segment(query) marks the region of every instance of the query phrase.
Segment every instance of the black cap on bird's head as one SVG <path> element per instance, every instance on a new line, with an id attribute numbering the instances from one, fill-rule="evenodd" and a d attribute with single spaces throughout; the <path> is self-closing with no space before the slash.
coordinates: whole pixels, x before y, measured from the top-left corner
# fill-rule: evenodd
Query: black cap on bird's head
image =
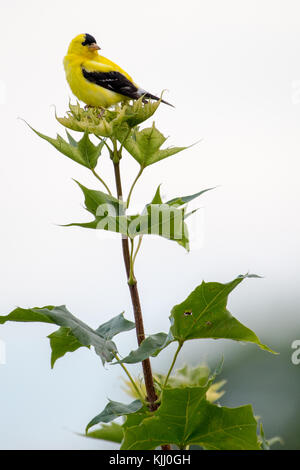
<path id="1" fill-rule="evenodd" d="M 95 38 L 89 34 L 80 34 L 73 38 L 73 39 L 69 45 L 68 52 L 68 54 L 73 54 L 87 57 L 88 58 L 93 58 L 96 54 L 97 56 L 97 51 L 101 49 L 100 48 L 97 43 Z"/>
<path id="2" fill-rule="evenodd" d="M 84 42 L 83 40 L 82 45 L 90 45 L 96 43 L 96 39 L 91 35 L 86 33 L 84 36 Z"/>
<path id="3" fill-rule="evenodd" d="M 82 43 L 83 46 L 87 46 L 89 50 L 93 51 L 100 50 L 100 48 L 97 44 L 96 39 L 91 35 L 87 33 L 84 36 L 84 40 Z"/>

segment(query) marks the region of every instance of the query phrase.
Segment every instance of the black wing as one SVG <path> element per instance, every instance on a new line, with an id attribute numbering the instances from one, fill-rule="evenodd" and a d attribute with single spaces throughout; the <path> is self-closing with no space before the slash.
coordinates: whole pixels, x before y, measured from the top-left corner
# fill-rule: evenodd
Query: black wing
<path id="1" fill-rule="evenodd" d="M 84 77 L 90 82 L 102 87 L 106 89 L 125 96 L 133 99 L 137 99 L 141 96 L 138 91 L 138 88 L 129 80 L 121 73 L 116 71 L 106 72 L 91 72 L 86 70 L 82 67 L 82 72 Z"/>

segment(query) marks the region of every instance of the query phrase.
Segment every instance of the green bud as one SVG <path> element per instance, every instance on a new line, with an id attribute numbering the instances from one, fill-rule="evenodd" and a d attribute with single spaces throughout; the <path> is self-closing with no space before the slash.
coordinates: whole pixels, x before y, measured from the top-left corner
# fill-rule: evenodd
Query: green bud
<path id="1" fill-rule="evenodd" d="M 58 117 L 56 114 L 56 119 L 65 127 L 74 131 L 90 133 L 97 135 L 97 136 L 108 137 L 112 135 L 113 127 L 106 118 L 106 111 L 103 112 L 103 110 L 98 108 L 91 108 L 85 109 L 80 107 L 78 101 L 76 105 L 69 104 L 69 109 L 65 117 Z"/>
<path id="2" fill-rule="evenodd" d="M 69 109 L 64 117 L 55 116 L 59 123 L 65 127 L 74 131 L 89 133 L 104 137 L 114 137 L 118 138 L 120 135 L 125 133 L 132 128 L 143 122 L 152 116 L 162 101 L 143 103 L 143 99 L 141 98 L 132 103 L 128 101 L 121 104 L 117 104 L 114 108 L 107 109 L 91 107 L 83 109 L 77 101 L 76 105 L 69 103 Z"/>

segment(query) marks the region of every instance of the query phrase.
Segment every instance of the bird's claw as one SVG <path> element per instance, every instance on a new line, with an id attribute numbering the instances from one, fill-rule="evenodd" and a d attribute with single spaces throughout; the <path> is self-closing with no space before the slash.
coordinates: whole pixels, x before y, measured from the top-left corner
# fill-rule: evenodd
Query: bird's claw
<path id="1" fill-rule="evenodd" d="M 101 108 L 101 111 L 97 114 L 97 118 L 101 119 L 103 116 L 105 112 L 105 108 Z M 86 111 L 91 108 L 95 108 L 95 106 L 89 105 L 85 105 L 84 108 Z"/>
<path id="2" fill-rule="evenodd" d="M 103 116 L 105 112 L 105 108 L 102 108 L 99 114 L 97 114 L 97 118 L 101 119 Z"/>

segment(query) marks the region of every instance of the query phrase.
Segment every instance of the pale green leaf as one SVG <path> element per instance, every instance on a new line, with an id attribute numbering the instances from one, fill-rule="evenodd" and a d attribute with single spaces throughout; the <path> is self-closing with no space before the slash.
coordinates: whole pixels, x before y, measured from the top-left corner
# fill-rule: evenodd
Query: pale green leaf
<path id="1" fill-rule="evenodd" d="M 184 366 L 176 370 L 174 374 L 169 377 L 167 385 L 168 387 L 175 388 L 190 386 L 200 386 L 202 387 L 206 385 L 209 379 L 210 375 L 210 370 L 207 366 L 203 365 L 193 367 L 188 365 L 184 365 Z M 164 382 L 165 375 L 157 375 L 163 385 Z"/>
<path id="2" fill-rule="evenodd" d="M 93 346 L 97 355 L 99 355 L 103 363 L 107 362 L 111 362 L 114 357 L 117 350 L 115 344 L 111 341 L 107 340 L 99 335 L 96 331 L 70 313 L 65 306 L 47 306 L 47 307 L 27 309 L 17 308 L 7 316 L 0 316 L 0 324 L 4 324 L 6 321 L 29 322 L 34 322 L 53 323 L 66 328 L 70 329 L 75 338 L 79 341 L 82 346 Z"/>
<path id="3" fill-rule="evenodd" d="M 175 205 L 176 206 L 180 206 L 188 203 L 194 199 L 198 197 L 208 191 L 215 189 L 216 188 L 208 188 L 192 195 L 182 197 L 178 197 L 174 198 L 173 199 L 168 201 L 167 204 L 171 206 Z"/>
<path id="4" fill-rule="evenodd" d="M 121 313 L 121 314 L 113 318 L 107 322 L 98 327 L 96 331 L 99 335 L 106 339 L 111 339 L 119 333 L 131 330 L 135 328 L 135 323 L 128 320 L 124 318 L 124 313 Z"/>
<path id="5" fill-rule="evenodd" d="M 123 429 L 121 425 L 113 422 L 112 422 L 108 424 L 102 424 L 101 428 L 94 431 L 91 431 L 86 434 L 85 433 L 85 437 L 91 438 L 108 441 L 116 443 L 121 443 L 123 438 Z"/>
<path id="6" fill-rule="evenodd" d="M 131 352 L 121 361 L 125 363 L 134 363 L 142 361 L 151 356 L 154 357 L 159 354 L 161 350 L 168 346 L 171 342 L 176 341 L 182 344 L 187 340 L 207 338 L 218 339 L 228 339 L 253 343 L 265 350 L 274 353 L 269 347 L 261 343 L 259 339 L 254 332 L 239 322 L 226 308 L 229 294 L 247 277 L 252 278 L 260 276 L 248 274 L 244 276 L 240 276 L 230 283 L 224 284 L 213 282 L 206 283 L 204 282 L 193 291 L 184 302 L 175 306 L 172 310 L 170 318 L 171 325 L 169 333 L 160 333 L 150 336 L 143 341 L 137 350 Z"/>
<path id="7" fill-rule="evenodd" d="M 118 362 L 131 364 L 140 362 L 151 356 L 157 356 L 161 350 L 167 347 L 171 343 L 173 339 L 168 335 L 164 333 L 156 333 L 158 334 L 150 335 L 144 339 L 140 345 L 136 350 L 130 352 L 130 354 L 121 360 L 113 364 L 117 364 Z"/>
<path id="8" fill-rule="evenodd" d="M 67 226 L 79 226 L 84 228 L 101 229 L 123 234 L 132 239 L 141 235 L 158 235 L 170 240 L 174 240 L 180 245 L 189 250 L 188 230 L 184 221 L 185 215 L 185 208 L 172 207 L 167 204 L 147 204 L 141 215 L 124 215 L 125 206 L 123 202 L 103 192 L 89 189 L 77 182 L 84 194 L 86 209 L 96 217 L 90 222 L 68 224 Z M 157 202 L 160 197 L 159 189 L 154 198 Z"/>
<path id="9" fill-rule="evenodd" d="M 113 197 L 101 191 L 89 189 L 77 182 L 85 197 L 85 207 L 90 213 L 94 215 L 95 219 L 90 222 L 68 224 L 65 226 L 79 226 L 85 228 L 100 229 L 120 233 L 124 235 L 128 235 L 128 224 L 130 220 L 124 214 L 124 203 Z"/>
<path id="10" fill-rule="evenodd" d="M 145 409 L 127 417 L 123 426 L 124 430 L 124 439 L 120 450 L 153 450 L 162 445 L 174 444 L 183 450 L 187 445 L 196 444 L 208 450 L 260 450 L 256 433 L 257 424 L 250 405 L 234 408 L 229 408 L 213 405 L 206 400 L 207 387 L 168 388 L 163 391 L 161 404 L 158 410 L 150 415 Z"/>
<path id="11" fill-rule="evenodd" d="M 140 130 L 138 129 L 134 129 L 123 142 L 124 147 L 140 165 L 143 169 L 144 168 L 168 157 L 187 149 L 189 147 L 172 147 L 164 149 L 160 148 L 166 140 L 162 133 L 156 128 L 154 122 L 152 126 L 153 127 Z"/>
<path id="12" fill-rule="evenodd" d="M 217 339 L 221 338 L 254 343 L 263 349 L 273 352 L 270 348 L 260 342 L 260 341 L 253 331 L 241 324 L 227 309 L 228 295 L 247 277 L 251 276 L 252 275 L 241 276 L 226 284 L 214 282 L 205 283 L 204 281 L 180 304 L 175 306 L 172 310 L 170 319 L 171 321 L 171 331 L 175 339 L 181 343 L 187 340 L 202 338 L 210 338 Z"/>
<path id="13" fill-rule="evenodd" d="M 41 308 L 25 309 L 19 307 L 15 309 L 9 314 L 4 316 L 0 316 L 0 324 L 4 324 L 8 321 L 21 322 L 34 322 L 51 323 L 55 323 L 50 316 L 45 314 L 45 310 L 50 311 L 56 307 L 53 306 L 46 306 Z"/>
<path id="14" fill-rule="evenodd" d="M 29 126 L 39 137 L 45 140 L 55 147 L 59 152 L 76 162 L 90 169 L 94 169 L 96 166 L 104 144 L 104 141 L 101 141 L 98 145 L 94 145 L 90 140 L 87 132 L 85 132 L 81 140 L 77 142 L 67 131 L 68 142 L 64 140 L 58 133 L 56 139 L 45 135 L 39 132 L 30 126 Z"/>
<path id="15" fill-rule="evenodd" d="M 162 185 L 159 185 L 153 198 L 150 204 L 150 205 L 153 204 L 163 204 L 163 203 L 160 192 L 160 186 Z"/>
<path id="16" fill-rule="evenodd" d="M 124 416 L 133 413 L 137 411 L 143 406 L 140 400 L 135 400 L 129 404 L 125 404 L 118 402 L 113 401 L 109 401 L 109 402 L 102 412 L 91 420 L 88 424 L 86 428 L 86 433 L 93 426 L 100 423 L 107 423 L 114 420 L 120 416 Z"/>
<path id="17" fill-rule="evenodd" d="M 85 162 L 87 167 L 93 169 L 97 166 L 98 159 L 101 154 L 104 144 L 105 141 L 103 139 L 98 145 L 94 145 L 89 138 L 89 136 L 87 132 L 85 132 L 81 140 L 78 142 L 77 147 Z"/>
<path id="18" fill-rule="evenodd" d="M 145 208 L 141 215 L 135 217 L 131 217 L 128 227 L 128 236 L 131 238 L 142 235 L 157 235 L 167 239 L 175 241 L 189 252 L 188 228 L 184 221 L 185 217 L 185 209 L 173 207 L 171 207 L 167 204 L 148 204 Z"/>
<path id="19" fill-rule="evenodd" d="M 160 101 L 152 101 L 148 100 L 147 102 L 143 102 L 143 96 L 140 99 L 133 101 L 133 104 L 126 104 L 127 108 L 127 112 L 131 117 L 128 118 L 127 122 L 130 127 L 134 127 L 150 118 L 155 112 L 160 105 Z"/>
<path id="20" fill-rule="evenodd" d="M 70 328 L 60 327 L 58 330 L 48 336 L 50 342 L 50 346 L 52 351 L 51 356 L 51 368 L 53 368 L 55 363 L 58 359 L 62 357 L 68 352 L 73 352 L 83 346 L 73 334 Z"/>

